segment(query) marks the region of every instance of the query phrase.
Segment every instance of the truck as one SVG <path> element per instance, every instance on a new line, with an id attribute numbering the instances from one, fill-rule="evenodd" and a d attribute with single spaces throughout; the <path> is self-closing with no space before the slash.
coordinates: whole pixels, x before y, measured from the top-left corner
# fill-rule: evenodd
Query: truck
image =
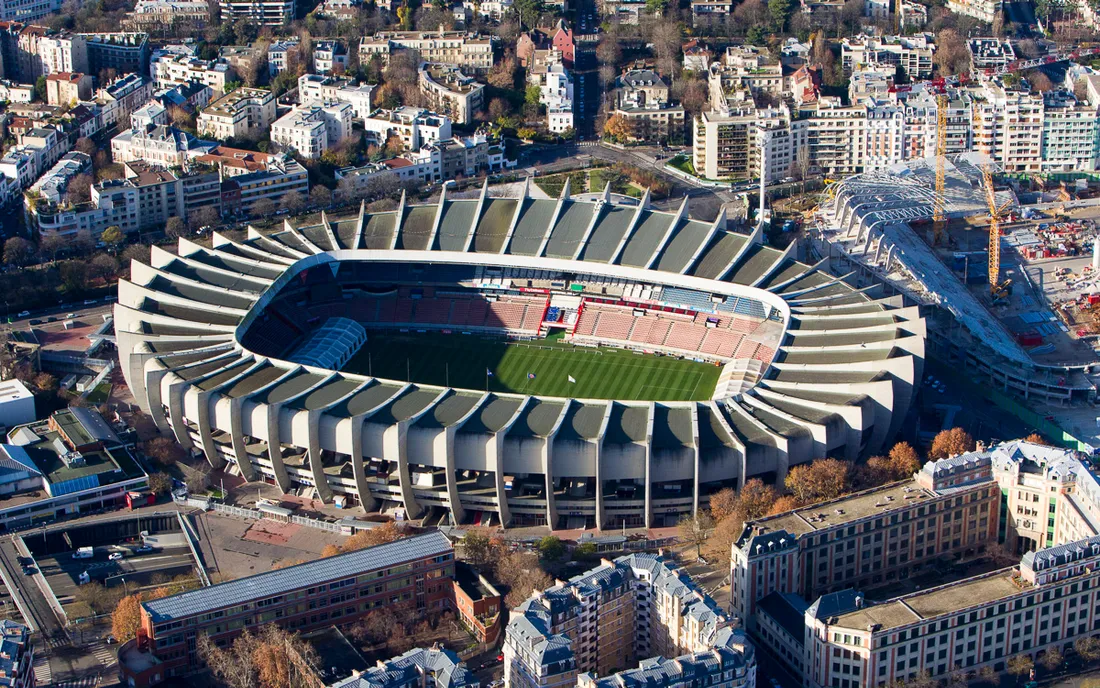
<path id="1" fill-rule="evenodd" d="M 77 551 L 72 554 L 72 559 L 89 559 L 94 557 L 94 548 L 89 546 L 90 547 L 80 547 Z"/>

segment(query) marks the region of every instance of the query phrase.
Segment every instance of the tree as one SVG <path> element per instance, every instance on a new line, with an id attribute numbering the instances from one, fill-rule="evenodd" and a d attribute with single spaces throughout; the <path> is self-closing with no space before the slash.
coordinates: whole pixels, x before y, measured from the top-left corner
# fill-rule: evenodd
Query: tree
<path id="1" fill-rule="evenodd" d="M 978 671 L 978 680 L 990 686 L 997 686 L 1000 682 L 1000 674 L 991 666 L 987 665 Z"/>
<path id="2" fill-rule="evenodd" d="M 106 244 L 113 249 L 118 247 L 125 239 L 125 237 L 120 227 L 116 225 L 112 225 L 105 228 L 101 236 L 101 240 Z"/>
<path id="3" fill-rule="evenodd" d="M 767 6 L 769 15 L 773 28 L 777 32 L 782 32 L 791 14 L 793 8 L 793 4 L 792 0 L 768 0 Z"/>
<path id="4" fill-rule="evenodd" d="M 891 449 L 888 456 L 895 480 L 899 480 L 907 478 L 920 469 L 920 459 L 918 453 L 908 442 L 902 441 L 895 444 Z"/>
<path id="5" fill-rule="evenodd" d="M 1045 440 L 1041 434 L 1033 432 L 1027 436 L 1024 440 L 1026 442 L 1046 446 L 1051 446 L 1050 443 Z"/>
<path id="6" fill-rule="evenodd" d="M 150 262 L 151 251 L 149 245 L 139 244 L 131 244 L 122 251 L 121 256 L 124 265 L 128 267 L 131 262 L 135 260 L 147 264 Z"/>
<path id="7" fill-rule="evenodd" d="M 95 249 L 95 240 L 90 231 L 91 230 L 83 229 L 78 231 L 71 241 L 71 247 L 76 253 L 83 254 L 89 253 Z"/>
<path id="8" fill-rule="evenodd" d="M 320 185 L 316 185 L 310 190 L 309 198 L 312 205 L 324 208 L 330 206 L 332 202 L 332 193 L 327 187 Z"/>
<path id="9" fill-rule="evenodd" d="M 158 463 L 165 466 L 170 466 L 183 459 L 186 455 L 184 449 L 176 442 L 174 438 L 166 437 L 158 437 L 145 442 L 143 448 L 144 454 Z"/>
<path id="10" fill-rule="evenodd" d="M 134 638 L 141 625 L 141 609 L 142 595 L 140 593 L 123 597 L 119 602 L 112 615 L 112 633 L 117 640 L 122 643 Z"/>
<path id="11" fill-rule="evenodd" d="M 515 86 L 515 75 L 518 68 L 518 62 L 513 51 L 509 49 L 505 53 L 502 59 L 498 60 L 487 75 L 487 80 L 490 85 L 503 90 L 512 90 Z"/>
<path id="12" fill-rule="evenodd" d="M 785 485 L 802 505 L 833 499 L 842 495 L 848 490 L 849 473 L 851 466 L 846 462 L 835 459 L 819 459 L 811 463 L 800 465 L 790 469 L 785 479 Z"/>
<path id="13" fill-rule="evenodd" d="M 603 65 L 609 65 L 612 69 L 616 69 L 622 59 L 622 51 L 617 36 L 609 32 L 604 35 L 599 42 L 596 49 L 597 60 Z"/>
<path id="14" fill-rule="evenodd" d="M 497 97 L 491 100 L 488 109 L 488 115 L 492 121 L 497 122 L 510 114 L 511 107 L 505 99 Z"/>
<path id="15" fill-rule="evenodd" d="M 350 552 L 389 543 L 404 537 L 404 534 L 393 521 L 388 521 L 377 527 L 358 531 L 358 532 L 348 537 L 340 547 L 342 552 Z"/>
<path id="16" fill-rule="evenodd" d="M 252 204 L 251 215 L 255 217 L 272 217 L 275 212 L 275 203 L 269 198 L 261 198 Z"/>
<path id="17" fill-rule="evenodd" d="M 695 517 L 690 514 L 684 514 L 678 524 L 678 531 L 681 540 L 690 544 L 695 544 L 697 556 L 701 556 L 701 548 L 714 526 L 714 521 L 706 512 L 700 511 Z"/>
<path id="18" fill-rule="evenodd" d="M 274 624 L 269 624 L 260 631 L 258 645 L 251 653 L 257 669 L 259 685 L 268 688 L 321 688 L 324 684 L 318 677 L 319 656 L 316 650 L 297 635 L 289 632 Z"/>
<path id="19" fill-rule="evenodd" d="M 66 200 L 71 204 L 76 204 L 87 203 L 91 199 L 90 191 L 94 180 L 91 174 L 83 173 L 74 177 L 68 184 L 66 188 Z"/>
<path id="20" fill-rule="evenodd" d="M 35 95 L 39 101 L 46 102 L 47 100 L 47 81 L 45 75 L 37 77 L 34 88 Z"/>
<path id="21" fill-rule="evenodd" d="M 937 460 L 973 451 L 976 445 L 972 437 L 962 428 L 957 427 L 941 431 L 934 437 L 928 455 L 930 459 Z"/>
<path id="22" fill-rule="evenodd" d="M 281 208 L 287 210 L 293 215 L 300 211 L 305 205 L 305 200 L 300 192 L 294 191 L 290 191 L 282 196 L 280 203 Z"/>
<path id="23" fill-rule="evenodd" d="M 172 239 L 176 239 L 188 235 L 188 229 L 186 224 L 183 219 L 177 216 L 173 216 L 168 219 L 165 226 L 165 232 L 166 236 Z"/>
<path id="24" fill-rule="evenodd" d="M 66 240 L 60 236 L 55 234 L 51 234 L 42 237 L 39 244 L 39 249 L 42 255 L 49 256 L 51 261 L 56 261 L 57 254 L 66 248 L 67 244 Z"/>
<path id="25" fill-rule="evenodd" d="M 90 139 L 86 137 L 79 137 L 73 145 L 74 150 L 89 156 L 89 157 L 93 157 L 98 149 L 95 143 Z"/>
<path id="26" fill-rule="evenodd" d="M 87 287 L 89 265 L 85 262 L 74 260 L 62 262 L 59 271 L 62 282 L 67 289 L 74 290 L 82 290 Z"/>
<path id="27" fill-rule="evenodd" d="M 212 227 L 216 225 L 220 218 L 218 210 L 212 206 L 204 206 L 199 208 L 188 216 L 188 225 L 193 232 L 204 227 Z M 257 204 L 264 201 L 269 201 L 269 199 L 261 199 Z M 271 212 L 262 215 L 265 217 L 269 216 Z M 271 211 L 275 211 L 272 205 Z"/>
<path id="28" fill-rule="evenodd" d="M 609 118 L 604 126 L 604 134 L 618 143 L 626 140 L 629 136 L 629 128 L 625 119 L 620 114 L 616 113 Z"/>
<path id="29" fill-rule="evenodd" d="M 99 254 L 94 257 L 91 262 L 89 267 L 92 275 L 97 278 L 107 280 L 113 277 L 118 273 L 119 265 L 117 260 L 112 256 L 105 254 Z"/>
<path id="30" fill-rule="evenodd" d="M 163 472 L 155 472 L 149 476 L 148 482 L 150 491 L 157 495 L 162 495 L 167 493 L 171 490 L 172 484 L 172 480 L 170 476 Z"/>
<path id="31" fill-rule="evenodd" d="M 730 488 L 724 488 L 710 496 L 710 513 L 715 522 L 719 522 L 732 515 L 737 511 L 740 506 L 740 501 L 736 492 Z"/>
<path id="32" fill-rule="evenodd" d="M 56 391 L 58 388 L 58 381 L 56 377 L 50 373 L 42 372 L 35 376 L 34 381 L 35 387 L 41 391 L 46 392 Z"/>
<path id="33" fill-rule="evenodd" d="M 190 493 L 201 493 L 206 491 L 210 484 L 211 467 L 205 463 L 199 463 L 192 467 L 185 482 L 187 488 Z"/>
<path id="34" fill-rule="evenodd" d="M 741 509 L 744 520 L 753 520 L 764 516 L 778 500 L 779 495 L 775 488 L 764 483 L 758 477 L 747 481 L 740 493 Z"/>
<path id="35" fill-rule="evenodd" d="M 561 559 L 565 553 L 565 546 L 559 538 L 551 535 L 543 537 L 539 542 L 538 548 L 541 557 L 546 560 L 551 561 L 556 561 Z"/>
<path id="36" fill-rule="evenodd" d="M 683 89 L 681 97 L 681 105 L 686 111 L 692 115 L 698 114 L 706 108 L 709 96 L 707 83 L 703 79 L 695 78 L 684 80 Z"/>
<path id="37" fill-rule="evenodd" d="M 34 255 L 35 251 L 33 244 L 29 241 L 21 237 L 11 237 L 4 242 L 3 255 L 3 262 L 8 265 L 22 266 L 28 263 Z"/>
<path id="38" fill-rule="evenodd" d="M 1031 672 L 1034 667 L 1034 662 L 1030 656 L 1025 654 L 1011 656 L 1007 661 L 1007 671 L 1018 678 Z"/>
<path id="39" fill-rule="evenodd" d="M 513 6 L 524 27 L 529 29 L 533 29 L 537 26 L 539 17 L 544 11 L 542 0 L 516 0 Z"/>
<path id="40" fill-rule="evenodd" d="M 207 634 L 199 634 L 197 641 L 197 649 L 200 656 L 213 675 L 230 688 L 260 688 L 253 656 L 258 643 L 254 635 L 246 628 L 227 650 L 217 647 Z"/>
<path id="41" fill-rule="evenodd" d="M 1092 663 L 1100 660 L 1100 639 L 1086 636 L 1077 639 L 1074 643 L 1074 648 L 1078 655 L 1087 663 Z"/>
<path id="42" fill-rule="evenodd" d="M 1044 653 L 1041 659 L 1042 666 L 1049 672 L 1053 672 L 1061 667 L 1064 661 L 1064 657 L 1061 649 L 1057 646 L 1053 646 Z"/>
<path id="43" fill-rule="evenodd" d="M 965 40 L 953 29 L 944 29 L 938 33 L 936 49 L 933 60 L 943 76 L 952 75 L 968 70 L 970 57 Z"/>
<path id="44" fill-rule="evenodd" d="M 794 495 L 784 495 L 775 501 L 774 503 L 765 515 L 770 516 L 783 513 L 794 510 L 802 506 Z"/>
<path id="45" fill-rule="evenodd" d="M 490 540 L 488 536 L 483 533 L 476 531 L 471 531 L 466 534 L 462 540 L 462 550 L 464 559 L 474 565 L 481 565 L 486 562 L 489 554 L 490 544 Z"/>
<path id="46" fill-rule="evenodd" d="M 594 542 L 583 542 L 573 549 L 573 559 L 579 561 L 588 561 L 594 559 L 598 554 L 598 548 Z"/>

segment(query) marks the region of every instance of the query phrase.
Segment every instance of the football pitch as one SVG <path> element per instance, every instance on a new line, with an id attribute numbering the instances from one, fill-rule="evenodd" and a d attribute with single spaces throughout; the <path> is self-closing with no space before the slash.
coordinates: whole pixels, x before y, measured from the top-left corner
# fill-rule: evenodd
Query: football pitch
<path id="1" fill-rule="evenodd" d="M 576 398 L 662 401 L 693 401 L 710 399 L 722 368 L 710 364 L 607 348 L 596 349 L 580 347 L 548 339 L 519 342 L 454 333 L 369 330 L 367 342 L 343 368 L 348 372 L 416 383 L 489 391 Z"/>

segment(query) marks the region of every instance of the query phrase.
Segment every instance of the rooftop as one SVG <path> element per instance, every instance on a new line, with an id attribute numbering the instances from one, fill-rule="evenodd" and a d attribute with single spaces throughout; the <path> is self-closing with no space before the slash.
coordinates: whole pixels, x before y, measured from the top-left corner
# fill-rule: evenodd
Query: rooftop
<path id="1" fill-rule="evenodd" d="M 765 527 L 769 531 L 785 530 L 797 536 L 842 525 L 872 516 L 886 514 L 893 510 L 907 506 L 914 501 L 933 497 L 933 493 L 918 486 L 912 481 L 904 481 L 853 494 L 833 501 L 820 503 L 756 521 L 754 525 Z"/>

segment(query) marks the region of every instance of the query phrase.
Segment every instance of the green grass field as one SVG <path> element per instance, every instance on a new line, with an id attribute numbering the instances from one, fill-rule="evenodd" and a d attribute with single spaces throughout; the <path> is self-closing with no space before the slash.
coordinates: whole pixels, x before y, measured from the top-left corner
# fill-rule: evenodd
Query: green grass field
<path id="1" fill-rule="evenodd" d="M 715 365 L 604 348 L 598 351 L 584 347 L 574 347 L 551 338 L 521 343 L 461 334 L 425 333 L 402 333 L 390 330 L 370 330 L 367 343 L 345 367 L 345 371 L 398 380 L 479 390 L 507 392 L 547 396 L 604 399 L 666 401 L 706 400 L 712 396 L 721 369 Z M 535 379 L 529 381 L 527 373 L 535 373 Z M 569 374 L 576 379 L 576 383 L 568 382 Z"/>

